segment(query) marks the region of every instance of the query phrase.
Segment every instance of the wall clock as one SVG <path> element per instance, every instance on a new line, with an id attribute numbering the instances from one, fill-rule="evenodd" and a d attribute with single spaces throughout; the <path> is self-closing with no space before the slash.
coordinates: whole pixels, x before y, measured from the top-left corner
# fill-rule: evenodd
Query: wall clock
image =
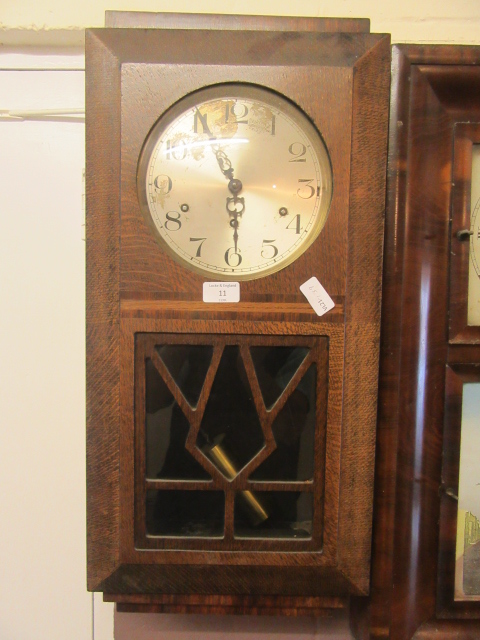
<path id="1" fill-rule="evenodd" d="M 125 610 L 228 612 L 313 613 L 346 606 L 351 595 L 368 593 L 376 412 L 379 323 L 389 74 L 389 37 L 368 33 L 368 21 L 244 17 L 117 14 L 114 21 L 130 26 L 88 31 L 87 42 L 87 289 L 88 586 Z M 314 310 L 325 290 L 334 306 L 322 315 Z M 311 305 L 299 288 L 312 279 L 315 297 Z M 205 288 L 221 292 L 213 302 L 205 294 Z"/>
<path id="2" fill-rule="evenodd" d="M 477 179 L 474 158 L 480 139 L 480 47 L 397 45 L 393 49 L 393 62 L 382 328 L 374 538 L 370 603 L 358 601 L 357 632 L 362 638 L 394 638 L 398 640 L 449 638 L 468 639 L 480 637 L 480 573 L 476 564 L 480 495 L 478 483 L 478 402 L 480 395 L 480 328 L 472 313 L 475 307 L 477 244 Z"/>

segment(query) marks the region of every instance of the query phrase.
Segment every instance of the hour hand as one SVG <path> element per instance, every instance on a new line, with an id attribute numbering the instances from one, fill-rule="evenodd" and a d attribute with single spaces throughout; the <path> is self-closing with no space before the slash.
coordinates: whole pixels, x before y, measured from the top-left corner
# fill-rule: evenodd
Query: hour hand
<path id="1" fill-rule="evenodd" d="M 217 144 L 211 146 L 213 152 L 215 156 L 220 169 L 224 176 L 231 180 L 233 179 L 233 170 L 231 162 L 223 150 L 221 150 L 219 145 Z M 196 116 L 201 123 L 204 133 L 206 133 L 211 141 L 214 141 L 218 139 L 213 134 L 208 125 L 206 116 L 201 113 L 197 107 L 196 112 Z"/>
<path id="2" fill-rule="evenodd" d="M 231 217 L 230 224 L 234 231 L 233 237 L 235 249 L 235 253 L 237 253 L 238 243 L 238 235 L 239 219 L 242 215 L 245 210 L 245 202 L 243 197 L 239 197 L 236 193 L 231 197 L 227 197 L 226 202 L 226 209 L 230 217 Z"/>

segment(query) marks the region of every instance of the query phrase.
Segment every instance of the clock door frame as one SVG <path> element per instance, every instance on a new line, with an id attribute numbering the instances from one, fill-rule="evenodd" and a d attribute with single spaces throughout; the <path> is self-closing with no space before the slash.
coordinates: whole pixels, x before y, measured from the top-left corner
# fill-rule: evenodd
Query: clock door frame
<path id="1" fill-rule="evenodd" d="M 480 361 L 480 346 L 472 338 L 477 328 L 465 330 L 468 246 L 455 237 L 460 224 L 465 226 L 465 200 L 468 189 L 468 162 L 466 153 L 459 150 L 466 133 L 477 129 L 464 122 L 480 122 L 480 46 L 394 45 L 392 55 L 392 69 L 382 321 L 379 406 L 376 464 L 372 577 L 372 592 L 368 601 L 355 601 L 353 621 L 358 636 L 365 639 L 428 640 L 451 638 L 469 640 L 480 636 L 479 604 L 457 602 L 452 608 L 451 533 L 456 527 L 455 483 L 452 479 L 452 452 L 449 448 L 453 432 L 458 439 L 458 409 L 452 413 L 452 401 L 459 401 L 459 388 L 452 396 L 452 370 L 465 372 Z"/>

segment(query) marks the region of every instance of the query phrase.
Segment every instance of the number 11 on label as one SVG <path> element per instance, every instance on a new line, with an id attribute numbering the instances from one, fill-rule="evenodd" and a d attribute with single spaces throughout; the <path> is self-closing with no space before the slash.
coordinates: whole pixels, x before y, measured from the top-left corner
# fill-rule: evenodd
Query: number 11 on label
<path id="1" fill-rule="evenodd" d="M 203 282 L 203 301 L 210 303 L 221 303 L 225 302 L 236 303 L 240 301 L 240 286 L 239 282 Z"/>

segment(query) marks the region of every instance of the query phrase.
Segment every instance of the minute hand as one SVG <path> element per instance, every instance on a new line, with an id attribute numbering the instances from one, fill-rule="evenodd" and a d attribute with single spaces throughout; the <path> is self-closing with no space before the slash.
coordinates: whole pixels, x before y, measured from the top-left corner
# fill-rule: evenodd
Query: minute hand
<path id="1" fill-rule="evenodd" d="M 241 217 L 245 209 L 245 205 L 244 198 L 238 196 L 238 194 L 242 188 L 242 184 L 240 180 L 232 178 L 229 182 L 228 186 L 231 193 L 233 194 L 232 197 L 227 197 L 226 202 L 226 209 L 228 213 L 232 218 L 230 221 L 230 225 L 234 230 L 233 238 L 234 242 L 235 253 L 238 253 L 238 238 L 239 216 Z"/>

